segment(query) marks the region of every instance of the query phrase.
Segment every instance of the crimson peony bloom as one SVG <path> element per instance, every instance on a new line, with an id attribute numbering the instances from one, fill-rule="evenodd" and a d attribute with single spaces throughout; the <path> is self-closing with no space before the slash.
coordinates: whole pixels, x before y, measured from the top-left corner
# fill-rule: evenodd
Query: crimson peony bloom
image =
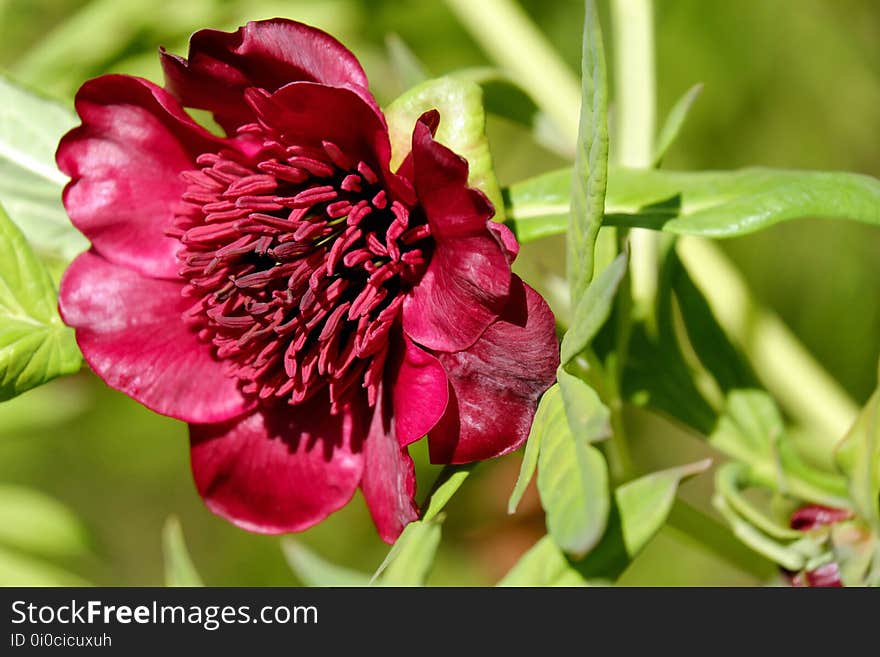
<path id="1" fill-rule="evenodd" d="M 397 172 L 391 172 L 388 128 L 356 57 L 329 35 L 296 22 L 278 19 L 252 23 L 231 34 L 207 29 L 193 35 L 188 60 L 162 52 L 165 89 L 139 78 L 112 74 L 86 82 L 75 97 L 82 124 L 62 138 L 56 162 L 70 178 L 63 199 L 73 223 L 91 240 L 92 248 L 72 262 L 61 283 L 60 308 L 90 366 L 104 381 L 157 412 L 189 422 L 194 481 L 211 510 L 248 530 L 270 533 L 304 530 L 346 504 L 360 486 L 381 537 L 391 542 L 417 514 L 413 465 L 406 446 L 427 434 L 432 462 L 461 463 L 502 455 L 525 441 L 538 399 L 554 380 L 558 359 L 553 317 L 544 300 L 510 271 L 519 246 L 508 228 L 490 221 L 494 208 L 482 193 L 467 187 L 468 164 L 433 138 L 440 116 L 428 111 L 413 127 L 412 149 Z M 182 107 L 208 109 L 227 135 L 219 138 L 196 124 Z"/>

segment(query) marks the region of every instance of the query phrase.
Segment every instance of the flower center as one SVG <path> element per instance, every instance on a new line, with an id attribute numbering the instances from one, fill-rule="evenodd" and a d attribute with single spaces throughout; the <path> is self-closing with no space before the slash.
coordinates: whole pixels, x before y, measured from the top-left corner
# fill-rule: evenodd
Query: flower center
<path id="1" fill-rule="evenodd" d="M 216 347 L 216 355 L 229 363 L 230 373 L 240 379 L 243 391 L 265 400 L 287 400 L 291 405 L 304 401 L 327 384 L 333 412 L 356 382 L 366 389 L 370 405 L 375 404 L 388 350 L 388 336 L 398 316 L 405 292 L 421 277 L 431 253 L 430 229 L 421 213 L 391 198 L 376 173 L 367 163 L 350 159 L 335 144 L 324 142 L 322 149 L 285 145 L 269 140 L 263 143 L 257 164 L 232 151 L 200 155 L 197 170 L 182 173 L 188 186 L 171 234 L 182 241 L 180 275 L 188 281 L 183 294 L 195 300 L 184 319 Z"/>

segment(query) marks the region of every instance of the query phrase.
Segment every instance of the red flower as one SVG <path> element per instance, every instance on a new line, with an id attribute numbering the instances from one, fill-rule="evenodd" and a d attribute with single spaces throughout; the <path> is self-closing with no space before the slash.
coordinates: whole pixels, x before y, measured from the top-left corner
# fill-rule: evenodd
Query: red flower
<path id="1" fill-rule="evenodd" d="M 135 77 L 107 75 L 85 83 L 75 101 L 82 123 L 63 138 L 56 155 L 60 169 L 71 177 L 63 198 L 72 221 L 91 241 L 93 248 L 73 261 L 61 284 L 60 308 L 90 365 L 105 381 L 155 411 L 189 422 L 195 483 L 211 509 L 247 530 L 271 533 L 303 530 L 344 506 L 360 486 L 382 538 L 391 542 L 416 515 L 413 466 L 406 447 L 427 433 L 432 461 L 458 464 L 514 451 L 526 439 L 538 398 L 552 382 L 558 362 L 553 316 L 543 299 L 509 270 L 519 246 L 507 228 L 490 221 L 494 210 L 483 194 L 467 187 L 468 163 L 433 139 L 440 115 L 429 111 L 414 126 L 412 150 L 397 173 L 390 170 L 390 144 L 386 123 L 355 57 L 331 36 L 299 23 L 279 19 L 249 24 L 231 34 L 206 29 L 192 36 L 188 60 L 162 52 L 166 89 Z M 210 110 L 227 135 L 216 137 L 192 121 L 182 106 Z"/>

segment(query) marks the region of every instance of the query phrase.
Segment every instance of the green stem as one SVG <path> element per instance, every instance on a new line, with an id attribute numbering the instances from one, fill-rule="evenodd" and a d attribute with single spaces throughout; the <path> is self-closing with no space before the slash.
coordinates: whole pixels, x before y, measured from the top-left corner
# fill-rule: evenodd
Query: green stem
<path id="1" fill-rule="evenodd" d="M 578 79 L 527 15 L 516 3 L 509 0 L 446 0 L 447 4 L 483 49 L 528 93 L 538 106 L 551 120 L 571 146 L 572 152 L 577 141 L 580 100 L 580 85 Z"/>
<path id="2" fill-rule="evenodd" d="M 650 168 L 654 159 L 656 108 L 656 95 L 653 22 L 653 0 L 611 0 L 611 10 L 614 44 L 614 79 L 615 85 L 614 102 L 616 131 L 612 149 L 619 165 L 637 168 Z M 650 315 L 657 286 L 659 234 L 654 231 L 643 229 L 634 229 L 630 232 L 632 291 L 636 314 Z"/>

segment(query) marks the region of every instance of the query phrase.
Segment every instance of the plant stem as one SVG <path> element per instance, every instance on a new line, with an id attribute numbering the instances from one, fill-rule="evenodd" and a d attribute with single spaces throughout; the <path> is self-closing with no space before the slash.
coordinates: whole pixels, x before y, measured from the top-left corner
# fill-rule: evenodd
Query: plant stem
<path id="1" fill-rule="evenodd" d="M 650 168 L 654 158 L 656 99 L 653 22 L 653 0 L 612 0 L 610 5 L 614 40 L 614 103 L 616 127 L 612 149 L 619 165 L 637 168 Z M 644 315 L 650 313 L 657 287 L 659 233 L 644 229 L 634 229 L 630 232 L 632 291 L 636 314 Z"/>
<path id="2" fill-rule="evenodd" d="M 527 15 L 516 3 L 509 0 L 446 0 L 447 4 L 479 44 L 532 98 L 545 115 L 550 118 L 572 148 L 577 141 L 580 100 L 580 85 L 578 79 Z"/>

